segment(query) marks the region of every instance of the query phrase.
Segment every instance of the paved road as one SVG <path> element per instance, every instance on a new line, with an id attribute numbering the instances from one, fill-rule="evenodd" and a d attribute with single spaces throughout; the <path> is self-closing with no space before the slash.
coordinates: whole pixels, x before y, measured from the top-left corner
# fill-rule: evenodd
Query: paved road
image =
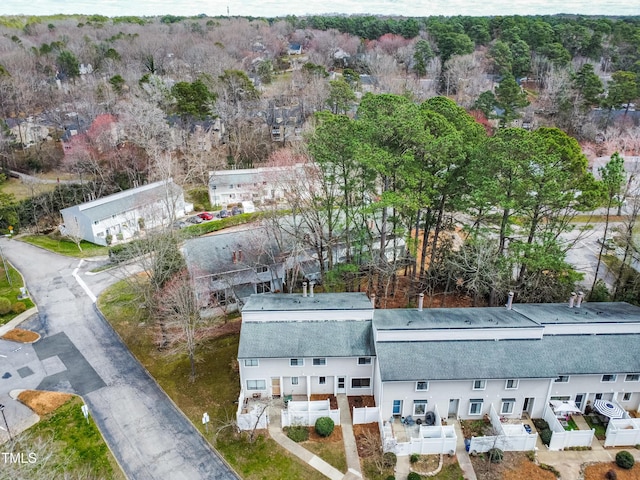
<path id="1" fill-rule="evenodd" d="M 16 388 L 17 377 L 30 372 L 18 369 L 28 365 L 35 374 L 24 378 L 26 386 L 29 379 L 41 379 L 36 388 L 81 394 L 103 435 L 129 479 L 186 480 L 211 479 L 225 480 L 238 478 L 212 449 L 133 357 L 111 328 L 98 314 L 90 296 L 73 275 L 80 261 L 57 255 L 18 241 L 2 238 L 0 244 L 6 256 L 24 275 L 28 288 L 40 311 L 36 317 L 28 321 L 28 326 L 42 334 L 43 339 L 32 347 L 39 361 L 32 354 L 28 364 L 13 357 L 15 373 L 11 388 Z M 95 296 L 115 279 L 107 273 L 91 276 L 83 274 L 82 266 L 78 274 Z M 0 395 L 6 399 L 6 390 L 0 380 Z"/>

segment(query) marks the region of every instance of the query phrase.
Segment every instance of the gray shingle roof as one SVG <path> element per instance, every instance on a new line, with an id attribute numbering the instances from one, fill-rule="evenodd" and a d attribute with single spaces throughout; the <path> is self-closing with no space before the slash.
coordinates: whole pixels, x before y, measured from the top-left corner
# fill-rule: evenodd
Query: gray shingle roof
<path id="1" fill-rule="evenodd" d="M 238 358 L 269 358 L 322 357 L 343 357 L 370 356 L 374 354 L 371 321 L 312 321 L 290 322 L 243 322 L 238 354 Z"/>
<path id="2" fill-rule="evenodd" d="M 79 209 L 87 218 L 93 222 L 102 220 L 118 214 L 129 212 L 164 200 L 168 200 L 167 205 L 172 206 L 173 199 L 182 194 L 182 188 L 172 182 L 161 181 L 153 184 L 146 185 L 136 188 L 123 191 L 89 202 L 78 205 Z"/>
<path id="3" fill-rule="evenodd" d="M 465 341 L 405 342 L 377 342 L 376 349 L 383 381 L 447 380 L 525 378 L 553 378 L 559 375 L 640 372 L 640 334 L 596 335 L 547 336 L 539 340 Z"/>

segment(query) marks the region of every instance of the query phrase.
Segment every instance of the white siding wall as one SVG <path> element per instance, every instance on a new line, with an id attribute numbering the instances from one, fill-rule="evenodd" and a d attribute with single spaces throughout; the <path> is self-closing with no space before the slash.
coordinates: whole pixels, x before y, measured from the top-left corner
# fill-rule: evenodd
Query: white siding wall
<path id="1" fill-rule="evenodd" d="M 282 378 L 281 387 L 281 395 L 307 395 L 307 385 L 310 386 L 309 394 L 322 393 L 334 393 L 335 380 L 339 376 L 346 377 L 346 395 L 372 395 L 374 382 L 374 367 L 375 359 L 368 365 L 358 365 L 358 358 L 336 358 L 326 357 L 326 366 L 314 366 L 312 357 L 305 357 L 303 366 L 290 366 L 290 358 L 268 359 L 259 359 L 259 367 L 246 367 L 243 358 L 239 360 L 242 386 L 248 396 L 257 391 L 247 389 L 247 380 L 264 380 L 266 389 L 258 391 L 264 395 L 271 396 L 271 377 L 277 377 Z M 351 388 L 351 382 L 352 378 L 370 378 L 370 388 Z M 298 385 L 291 385 L 291 377 L 298 377 Z M 319 379 L 322 375 L 326 380 L 325 385 L 319 385 Z M 309 376 L 309 383 L 306 382 Z"/>
<path id="2" fill-rule="evenodd" d="M 625 382 L 626 374 L 618 374 L 611 372 L 612 374 L 616 374 L 617 378 L 615 382 L 602 382 L 602 375 L 569 375 L 569 382 L 553 382 L 551 389 L 551 397 L 558 396 L 569 396 L 571 400 L 575 400 L 576 394 L 586 394 L 586 398 L 582 403 L 583 411 L 587 400 L 594 401 L 596 393 L 601 393 L 603 399 L 614 399 L 620 403 L 626 410 L 638 410 L 640 403 L 640 382 Z M 624 392 L 632 392 L 630 401 L 623 401 Z"/>
<path id="3" fill-rule="evenodd" d="M 504 416 L 519 418 L 522 412 L 525 398 L 535 398 L 533 409 L 531 413 L 534 417 L 542 415 L 550 380 L 544 379 L 519 380 L 517 389 L 506 389 L 506 379 L 499 380 L 486 380 L 485 390 L 473 390 L 473 380 L 455 381 L 430 381 L 428 391 L 416 391 L 416 382 L 386 382 L 383 387 L 381 410 L 383 420 L 392 417 L 393 400 L 403 400 L 402 416 L 412 415 L 417 418 L 413 412 L 413 400 L 427 399 L 427 411 L 433 411 L 435 406 L 443 417 L 447 415 L 450 399 L 459 399 L 458 416 L 463 419 L 472 418 L 482 418 L 482 415 L 489 412 L 491 402 L 499 413 L 503 398 L 516 398 L 513 414 Z M 469 415 L 470 399 L 479 399 L 483 399 L 482 411 L 480 415 Z"/>

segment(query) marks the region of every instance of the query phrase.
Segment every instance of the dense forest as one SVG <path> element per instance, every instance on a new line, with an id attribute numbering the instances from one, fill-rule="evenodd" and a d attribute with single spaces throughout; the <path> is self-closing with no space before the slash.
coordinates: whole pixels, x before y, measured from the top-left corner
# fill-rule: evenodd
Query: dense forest
<path id="1" fill-rule="evenodd" d="M 291 198 L 293 211 L 298 209 L 314 234 L 304 241 L 327 257 L 333 242 L 374 242 L 368 218 L 373 214 L 382 219 L 375 241 L 404 237 L 416 262 L 404 267 L 415 291 L 462 290 L 478 301 L 500 302 L 508 289 L 515 289 L 522 300 L 565 299 L 581 278 L 564 259 L 568 246 L 560 237 L 575 214 L 601 207 L 614 210 L 624 196 L 635 197 L 613 173 L 595 179 L 588 167 L 592 157 L 640 152 L 640 127 L 634 104 L 640 97 L 640 17 L 535 16 L 394 18 L 370 16 L 321 16 L 276 18 L 178 17 L 109 17 L 104 16 L 0 17 L 0 156 L 3 170 L 73 179 L 43 193 L 34 183 L 29 198 L 19 199 L 0 191 L 0 228 L 45 229 L 57 224 L 59 208 L 158 179 L 172 177 L 199 198 L 205 197 L 209 171 L 303 159 L 313 160 L 323 175 L 318 184 L 324 193 L 309 204 Z M 395 284 L 398 270 L 381 258 L 368 260 L 382 291 Z M 331 273 L 354 289 L 352 259 L 327 259 Z M 460 214 L 469 219 L 462 248 L 450 249 L 449 232 Z M 636 299 L 636 292 L 616 283 L 616 298 Z M 625 260 L 635 249 L 630 232 L 625 243 Z M 326 192 L 341 192 L 335 199 Z"/>

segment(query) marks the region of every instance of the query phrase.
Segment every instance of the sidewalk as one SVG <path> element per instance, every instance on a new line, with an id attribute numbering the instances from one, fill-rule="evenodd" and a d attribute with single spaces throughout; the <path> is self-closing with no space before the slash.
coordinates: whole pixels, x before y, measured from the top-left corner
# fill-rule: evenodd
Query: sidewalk
<path id="1" fill-rule="evenodd" d="M 281 423 L 280 406 L 275 405 L 269 406 L 269 432 L 271 437 L 284 448 L 296 456 L 327 477 L 333 480 L 359 480 L 363 478 L 361 473 L 360 462 L 357 450 L 348 403 L 347 395 L 337 395 L 338 405 L 341 411 L 340 415 L 340 419 L 347 463 L 348 471 L 344 474 L 317 456 L 290 439 L 283 433 Z"/>
<path id="2" fill-rule="evenodd" d="M 450 423 L 454 425 L 454 427 L 457 439 L 456 444 L 456 454 L 458 462 L 466 480 L 477 480 L 477 478 L 470 459 L 465 447 L 464 438 L 459 421 L 450 419 Z"/>

